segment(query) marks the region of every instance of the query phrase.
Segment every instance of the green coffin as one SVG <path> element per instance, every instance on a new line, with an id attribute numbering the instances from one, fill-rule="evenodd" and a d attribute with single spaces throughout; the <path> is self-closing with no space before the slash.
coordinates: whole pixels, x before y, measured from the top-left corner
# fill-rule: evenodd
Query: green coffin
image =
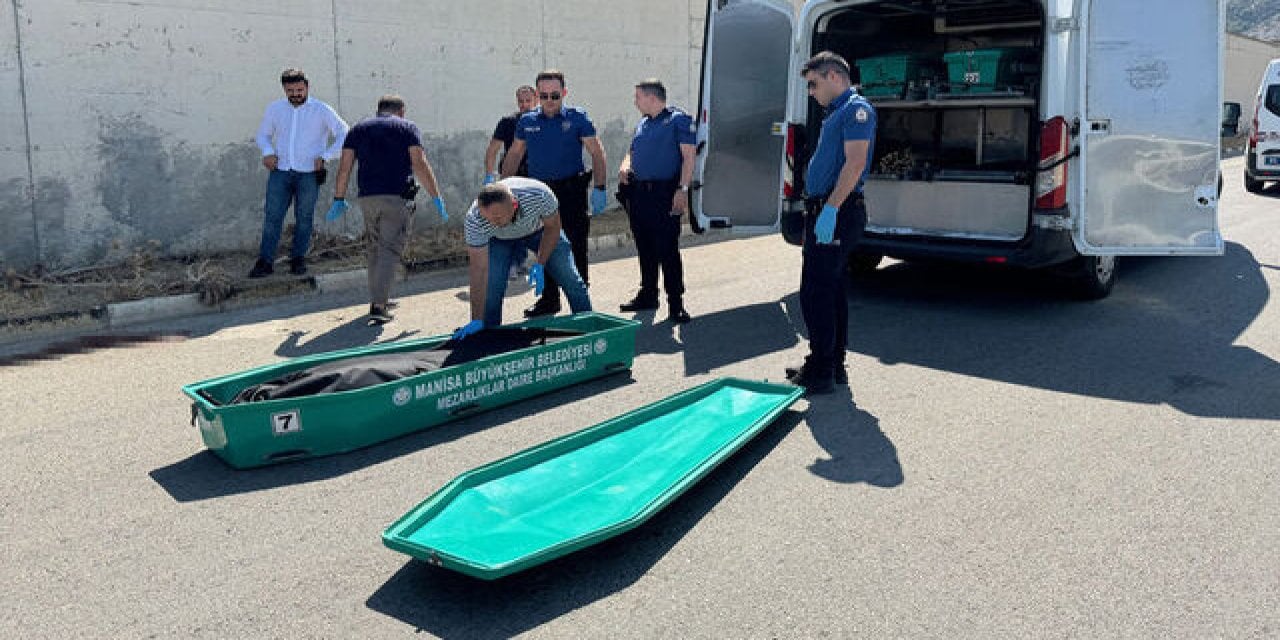
<path id="1" fill-rule="evenodd" d="M 526 348 L 359 389 L 298 398 L 286 398 L 238 404 L 232 402 L 242 390 L 294 372 L 345 359 L 432 349 L 449 341 L 449 335 L 359 348 L 308 356 L 184 386 L 182 391 L 193 400 L 192 415 L 206 447 L 235 468 L 247 468 L 302 458 L 347 452 L 462 417 L 630 368 L 634 357 L 637 322 L 595 313 L 532 320 L 511 326 L 582 332 L 558 342 Z"/>
<path id="2" fill-rule="evenodd" d="M 576 551 L 631 529 L 646 521 L 759 433 L 803 393 L 798 387 L 726 378 L 704 384 L 629 413 L 462 474 L 388 527 L 382 536 L 385 546 L 428 562 L 483 579 L 498 578 Z"/>

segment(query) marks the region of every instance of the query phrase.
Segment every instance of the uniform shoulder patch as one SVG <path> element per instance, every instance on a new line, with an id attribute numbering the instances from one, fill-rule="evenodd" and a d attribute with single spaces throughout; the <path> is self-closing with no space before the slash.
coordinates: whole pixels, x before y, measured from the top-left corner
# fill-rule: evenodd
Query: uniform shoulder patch
<path id="1" fill-rule="evenodd" d="M 870 115 L 868 109 L 865 107 L 858 107 L 855 113 L 855 120 L 860 123 L 865 123 L 869 121 Z"/>

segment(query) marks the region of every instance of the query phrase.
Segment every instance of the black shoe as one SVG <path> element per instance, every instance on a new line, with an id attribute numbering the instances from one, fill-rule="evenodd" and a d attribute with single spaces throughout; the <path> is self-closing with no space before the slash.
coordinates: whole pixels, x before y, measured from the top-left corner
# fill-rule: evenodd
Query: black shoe
<path id="1" fill-rule="evenodd" d="M 307 269 L 306 261 L 305 257 L 290 258 L 290 273 L 297 276 L 306 275 L 308 270 Z"/>
<path id="2" fill-rule="evenodd" d="M 682 307 L 671 307 L 668 319 L 671 323 L 680 324 L 691 322 L 692 318 L 688 312 Z"/>
<path id="3" fill-rule="evenodd" d="M 273 274 L 273 266 L 271 262 L 259 258 L 255 263 L 248 275 L 249 278 L 261 278 Z"/>
<path id="4" fill-rule="evenodd" d="M 381 325 L 389 322 L 393 320 L 394 316 L 388 311 L 387 306 L 381 305 L 370 305 L 369 315 L 371 323 Z"/>
<path id="5" fill-rule="evenodd" d="M 835 384 L 847 386 L 849 383 L 848 374 L 843 365 L 834 368 L 832 377 Z M 786 377 L 790 378 L 801 372 L 802 368 L 792 367 L 787 367 L 785 370 Z"/>
<path id="6" fill-rule="evenodd" d="M 638 295 L 629 301 L 619 305 L 620 312 L 634 312 L 646 310 L 653 310 L 659 308 L 659 303 L 657 298 L 651 298 Z"/>
<path id="7" fill-rule="evenodd" d="M 830 375 L 818 375 L 813 373 L 809 370 L 802 366 L 798 369 L 793 370 L 794 374 L 788 375 L 787 380 L 792 384 L 801 387 L 805 389 L 805 395 L 817 395 L 830 393 L 834 391 L 833 377 Z"/>
<path id="8" fill-rule="evenodd" d="M 524 316 L 530 318 L 542 316 L 553 315 L 561 311 L 561 305 L 558 298 L 548 298 L 544 297 L 539 299 L 535 304 L 524 310 Z"/>

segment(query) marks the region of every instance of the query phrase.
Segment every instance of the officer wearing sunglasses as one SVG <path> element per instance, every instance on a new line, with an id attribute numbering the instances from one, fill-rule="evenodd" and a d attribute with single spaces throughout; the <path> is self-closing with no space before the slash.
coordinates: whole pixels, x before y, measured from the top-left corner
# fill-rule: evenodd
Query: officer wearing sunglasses
<path id="1" fill-rule="evenodd" d="M 586 111 L 578 107 L 564 105 L 567 95 L 563 72 L 552 69 L 539 73 L 535 82 L 540 106 L 521 117 L 517 124 L 515 139 L 503 162 L 502 173 L 504 177 L 513 175 L 527 155 L 527 175 L 544 183 L 552 190 L 558 201 L 563 231 L 571 246 L 575 265 L 583 281 L 588 282 L 587 240 L 590 228 L 590 219 L 587 213 L 589 187 L 592 216 L 603 212 L 607 203 L 606 182 L 607 172 L 605 152 L 597 137 L 597 132 Z M 523 313 L 528 317 L 556 314 L 561 310 L 560 288 L 551 274 L 547 274 L 544 292 L 537 302 Z M 585 147 L 592 160 L 592 171 L 585 171 L 581 152 Z"/>

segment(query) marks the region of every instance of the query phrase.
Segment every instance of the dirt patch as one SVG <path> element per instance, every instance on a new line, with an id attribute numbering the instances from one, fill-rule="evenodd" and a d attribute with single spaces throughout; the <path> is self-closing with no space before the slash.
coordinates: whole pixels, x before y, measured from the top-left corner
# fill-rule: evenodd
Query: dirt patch
<path id="1" fill-rule="evenodd" d="M 107 304 L 160 296 L 197 293 L 205 304 L 214 305 L 233 297 L 273 297 L 310 289 L 299 277 L 289 275 L 287 258 L 277 259 L 275 275 L 252 281 L 246 276 L 256 257 L 253 253 L 242 252 L 173 257 L 161 256 L 157 242 L 135 249 L 123 262 L 51 272 L 38 268 L 25 271 L 7 270 L 0 288 L 0 326 L 14 327 L 37 323 L 49 323 L 99 313 Z M 412 273 L 465 266 L 466 258 L 461 226 L 432 227 L 413 235 L 404 257 L 405 268 Z M 366 260 L 363 236 L 316 234 L 308 260 L 309 276 L 365 268 Z M 626 215 L 615 210 L 592 220 L 592 237 L 628 233 Z M 290 247 L 292 230 L 288 229 L 279 246 Z"/>

